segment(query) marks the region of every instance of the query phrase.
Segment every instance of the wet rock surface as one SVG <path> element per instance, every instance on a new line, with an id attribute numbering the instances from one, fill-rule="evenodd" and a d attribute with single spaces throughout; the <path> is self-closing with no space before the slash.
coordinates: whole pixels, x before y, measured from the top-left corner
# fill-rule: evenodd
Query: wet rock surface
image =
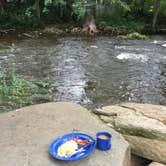
<path id="1" fill-rule="evenodd" d="M 6 166 L 21 166 L 25 165 L 38 166 L 47 166 L 45 165 L 54 166 L 107 166 L 111 165 L 122 166 L 130 166 L 130 150 L 129 145 L 124 139 L 121 135 L 101 122 L 97 117 L 93 115 L 84 108 L 76 104 L 69 103 L 63 102 L 57 103 L 49 103 L 31 106 L 7 113 L 0 114 L 0 145 L 1 153 L 0 157 L 1 165 Z M 100 151 L 96 149 L 91 155 L 84 159 L 76 161 L 70 162 L 65 162 L 56 160 L 52 158 L 49 154 L 49 146 L 52 141 L 58 137 L 65 134 L 69 133 L 74 132 L 82 132 L 90 135 L 95 138 L 96 132 L 101 131 L 107 131 L 111 132 L 113 136 L 112 139 L 112 149 L 108 151 Z"/>

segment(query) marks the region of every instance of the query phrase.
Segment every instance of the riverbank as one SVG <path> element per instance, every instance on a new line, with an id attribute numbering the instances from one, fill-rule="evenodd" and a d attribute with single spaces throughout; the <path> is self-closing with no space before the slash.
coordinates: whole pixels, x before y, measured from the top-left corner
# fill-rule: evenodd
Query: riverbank
<path id="1" fill-rule="evenodd" d="M 54 25 L 46 26 L 42 28 L 36 28 L 28 29 L 30 28 L 12 29 L 0 29 L 0 38 L 6 38 L 14 36 L 22 37 L 26 37 L 33 38 L 39 36 L 53 34 L 57 36 L 57 37 L 66 36 L 89 36 L 89 35 L 84 33 L 81 26 L 74 26 L 70 24 L 64 24 L 62 25 Z M 156 29 L 156 32 L 152 31 L 153 30 L 149 27 L 151 26 L 146 26 L 145 29 L 142 30 L 142 33 L 134 32 L 124 32 L 120 31 L 118 27 L 105 26 L 102 26 L 98 27 L 98 32 L 93 36 L 90 37 L 101 36 L 112 36 L 117 37 L 119 36 L 128 39 L 144 39 L 147 37 L 144 35 L 155 35 L 166 34 L 166 29 L 164 25 L 162 28 L 160 28 Z"/>

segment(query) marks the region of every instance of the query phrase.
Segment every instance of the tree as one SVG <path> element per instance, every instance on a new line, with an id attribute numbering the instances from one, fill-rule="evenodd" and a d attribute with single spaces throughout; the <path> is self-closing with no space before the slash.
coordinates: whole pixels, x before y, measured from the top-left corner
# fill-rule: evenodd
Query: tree
<path id="1" fill-rule="evenodd" d="M 154 13 L 152 25 L 153 31 L 156 31 L 156 25 L 159 12 L 160 8 L 160 0 L 155 0 L 154 3 Z"/>
<path id="2" fill-rule="evenodd" d="M 106 10 L 110 10 L 110 7 L 113 5 L 123 7 L 121 8 L 126 10 L 127 11 L 131 10 L 129 8 L 129 7 L 126 2 L 124 2 L 121 0 L 87 0 L 87 3 L 85 9 L 86 9 L 84 19 L 83 27 L 83 31 L 84 31 L 89 34 L 92 35 L 93 35 L 97 32 L 98 32 L 97 28 L 96 27 L 95 21 L 95 17 L 96 11 L 95 13 L 96 7 L 96 5 L 103 5 L 106 12 Z"/>
<path id="3" fill-rule="evenodd" d="M 4 13 L 4 7 L 6 3 L 6 0 L 0 0 L 0 12 L 3 13 Z"/>
<path id="4" fill-rule="evenodd" d="M 41 13 L 44 7 L 45 0 L 35 0 L 35 9 L 37 17 L 40 18 L 41 17 Z"/>
<path id="5" fill-rule="evenodd" d="M 86 9 L 85 12 L 83 24 L 83 31 L 90 35 L 94 35 L 97 31 L 96 25 L 95 22 L 95 4 L 91 2 L 93 1 L 89 0 L 85 8 Z"/>

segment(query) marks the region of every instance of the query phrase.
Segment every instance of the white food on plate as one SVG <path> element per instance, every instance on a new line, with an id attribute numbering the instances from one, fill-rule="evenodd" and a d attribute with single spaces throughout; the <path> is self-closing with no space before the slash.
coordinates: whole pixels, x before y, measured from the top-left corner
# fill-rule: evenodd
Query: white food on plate
<path id="1" fill-rule="evenodd" d="M 57 152 L 58 156 L 63 157 L 67 157 L 75 153 L 78 148 L 78 146 L 76 142 L 72 140 L 71 140 L 69 141 L 68 141 L 63 144 L 58 148 Z"/>

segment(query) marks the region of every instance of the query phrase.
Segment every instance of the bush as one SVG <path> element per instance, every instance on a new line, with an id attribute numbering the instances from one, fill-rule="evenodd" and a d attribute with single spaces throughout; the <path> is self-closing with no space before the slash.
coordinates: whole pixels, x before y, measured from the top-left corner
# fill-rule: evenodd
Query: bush
<path id="1" fill-rule="evenodd" d="M 100 19 L 98 20 L 97 21 L 98 27 L 103 30 L 110 33 L 115 34 L 126 34 L 130 33 L 137 32 L 141 33 L 143 31 L 144 27 L 144 22 L 136 21 L 138 22 L 134 21 L 133 21 L 129 19 L 124 19 L 113 21 L 115 20 L 104 20 L 104 21 Z"/>
<path id="2" fill-rule="evenodd" d="M 13 65 L 10 65 L 8 71 L 0 73 L 0 99 L 3 101 L 7 101 L 12 106 L 15 108 L 16 108 L 39 102 L 44 100 L 47 101 L 51 99 L 51 94 L 48 90 L 52 87 L 56 87 L 60 84 L 52 82 L 51 82 L 47 79 L 34 82 L 26 80 L 17 75 L 16 74 L 14 71 Z"/>

